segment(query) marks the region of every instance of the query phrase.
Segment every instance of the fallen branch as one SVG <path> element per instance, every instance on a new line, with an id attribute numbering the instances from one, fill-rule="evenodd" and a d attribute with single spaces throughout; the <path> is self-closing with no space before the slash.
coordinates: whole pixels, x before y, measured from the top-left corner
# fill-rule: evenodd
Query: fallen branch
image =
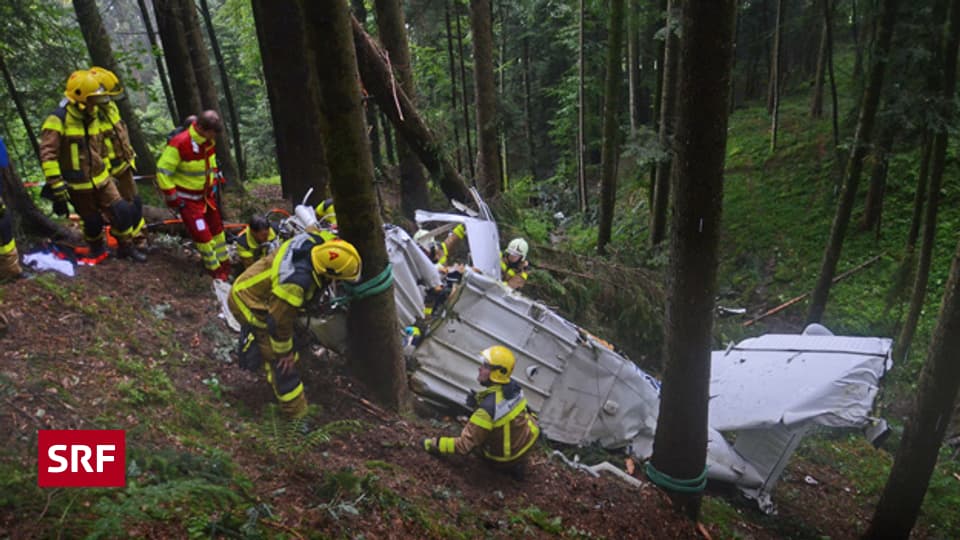
<path id="1" fill-rule="evenodd" d="M 752 325 L 758 321 L 775 314 L 807 298 L 811 294 L 808 292 L 793 298 L 765 312 L 750 320 L 745 322 L 742 326 L 747 327 Z M 881 258 L 882 254 L 875 256 L 859 265 L 844 272 L 834 277 L 831 283 L 834 284 L 847 277 L 867 267 Z"/>

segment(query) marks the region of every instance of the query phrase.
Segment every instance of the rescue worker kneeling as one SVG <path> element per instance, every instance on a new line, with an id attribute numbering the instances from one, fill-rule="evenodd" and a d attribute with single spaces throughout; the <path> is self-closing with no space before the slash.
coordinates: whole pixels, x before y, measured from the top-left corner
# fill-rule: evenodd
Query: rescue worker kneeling
<path id="1" fill-rule="evenodd" d="M 285 415 L 291 418 L 300 418 L 307 413 L 307 403 L 301 378 L 297 368 L 298 355 L 293 342 L 294 326 L 298 313 L 319 289 L 329 284 L 329 280 L 356 281 L 361 275 L 361 258 L 353 245 L 340 239 L 325 240 L 321 234 L 308 232 L 297 235 L 283 243 L 277 251 L 257 261 L 240 275 L 232 285 L 228 301 L 229 310 L 243 326 L 240 334 L 245 340 L 252 333 L 253 343 L 246 342 L 245 347 L 255 347 L 262 360 L 263 368 Z"/>
<path id="2" fill-rule="evenodd" d="M 511 379 L 516 357 L 505 346 L 495 345 L 484 350 L 481 354 L 482 363 L 479 369 L 477 380 L 485 389 L 468 398 L 467 405 L 475 409 L 459 437 L 426 438 L 421 442 L 424 450 L 434 455 L 468 454 L 476 448 L 482 448 L 483 456 L 519 480 L 524 476 L 525 458 L 539 436 L 540 429 L 528 407 L 520 385 Z"/>

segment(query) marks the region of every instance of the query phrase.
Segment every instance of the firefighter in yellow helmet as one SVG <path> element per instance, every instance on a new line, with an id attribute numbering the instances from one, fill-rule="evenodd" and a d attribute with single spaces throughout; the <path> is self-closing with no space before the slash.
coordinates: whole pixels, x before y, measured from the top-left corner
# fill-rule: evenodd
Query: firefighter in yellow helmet
<path id="1" fill-rule="evenodd" d="M 299 312 L 318 290 L 329 284 L 329 280 L 355 281 L 360 277 L 362 268 L 361 258 L 353 245 L 343 240 L 330 239 L 318 232 L 305 232 L 285 241 L 276 251 L 257 261 L 243 272 L 233 283 L 228 300 L 228 307 L 236 319 L 241 322 L 241 366 L 255 369 L 260 366 L 245 365 L 244 355 L 249 352 L 257 355 L 285 415 L 291 418 L 300 418 L 307 413 L 307 403 L 302 382 L 297 367 L 298 356 L 293 339 L 295 321 Z"/>
<path id="2" fill-rule="evenodd" d="M 516 478 L 523 479 L 525 458 L 539 436 L 540 429 L 528 407 L 520 385 L 511 378 L 516 361 L 513 353 L 503 345 L 493 345 L 480 353 L 480 365 L 477 380 L 485 388 L 477 394 L 471 394 L 467 402 L 468 406 L 475 409 L 468 422 L 458 437 L 427 438 L 422 441 L 423 450 L 435 455 L 466 454 L 477 448 L 481 448 L 484 458 L 499 466 Z"/>
<path id="3" fill-rule="evenodd" d="M 146 239 L 143 232 L 145 223 L 142 215 L 143 209 L 142 199 L 139 195 L 134 177 L 136 155 L 129 138 L 129 132 L 115 101 L 123 95 L 123 89 L 116 74 L 104 68 L 94 66 L 88 70 L 102 85 L 110 100 L 98 107 L 98 118 L 105 129 L 105 141 L 111 166 L 110 173 L 116 180 L 119 193 L 123 199 L 133 205 L 134 210 L 132 235 L 134 247 L 127 255 L 133 260 L 144 263 L 147 255 L 142 251 L 146 246 Z"/>
<path id="4" fill-rule="evenodd" d="M 71 74 L 66 83 L 65 98 L 45 120 L 42 126 L 40 148 L 41 165 L 46 179 L 45 191 L 53 202 L 54 213 L 65 217 L 69 212 L 67 201 L 72 202 L 83 223 L 84 237 L 90 248 L 90 259 L 105 257 L 103 213 L 108 216 L 112 227 L 111 233 L 118 239 L 120 256 L 129 255 L 133 252 L 132 238 L 135 210 L 132 204 L 122 199 L 110 175 L 110 162 L 105 138 L 108 128 L 99 119 L 99 107 L 109 102 L 110 96 L 95 75 L 86 70 L 78 70 Z"/>

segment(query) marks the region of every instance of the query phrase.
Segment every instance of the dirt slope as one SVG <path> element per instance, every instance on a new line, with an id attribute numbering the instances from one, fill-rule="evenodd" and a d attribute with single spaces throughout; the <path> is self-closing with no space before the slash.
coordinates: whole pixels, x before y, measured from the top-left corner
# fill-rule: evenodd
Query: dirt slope
<path id="1" fill-rule="evenodd" d="M 219 318 L 209 283 L 195 254 L 171 244 L 155 247 L 146 265 L 111 259 L 96 267 L 81 267 L 75 279 L 48 273 L 0 287 L 0 309 L 10 324 L 0 346 L 0 537 L 220 537 L 237 538 L 284 537 L 447 538 L 451 537 L 700 538 L 694 526 L 673 514 L 663 493 L 649 485 L 638 491 L 614 480 L 590 478 L 551 459 L 546 443 L 536 450 L 524 483 L 492 471 L 475 458 L 441 460 L 424 454 L 417 446 L 422 437 L 458 432 L 457 420 L 396 416 L 365 400 L 365 392 L 350 376 L 342 360 L 317 349 L 304 361 L 306 389 L 313 406 L 306 436 L 278 419 L 269 388 L 261 376 L 242 371 L 229 361 L 234 337 Z M 129 488 L 125 489 L 41 489 L 36 486 L 36 433 L 37 429 L 102 428 L 127 430 Z M 706 528 L 715 539 L 737 534 L 752 538 L 775 538 L 780 534 L 736 517 Z M 821 534 L 852 533 L 858 526 L 839 528 L 828 522 L 809 527 Z M 837 508 L 847 507 L 833 499 L 822 503 Z M 809 505 L 816 496 L 797 503 Z"/>

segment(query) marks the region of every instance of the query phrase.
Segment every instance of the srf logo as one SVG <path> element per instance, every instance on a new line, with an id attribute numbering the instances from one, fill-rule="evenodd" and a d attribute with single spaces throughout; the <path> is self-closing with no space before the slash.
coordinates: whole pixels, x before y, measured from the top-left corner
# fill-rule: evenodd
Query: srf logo
<path id="1" fill-rule="evenodd" d="M 122 487 L 126 486 L 125 431 L 121 430 L 38 430 L 38 487 Z"/>

